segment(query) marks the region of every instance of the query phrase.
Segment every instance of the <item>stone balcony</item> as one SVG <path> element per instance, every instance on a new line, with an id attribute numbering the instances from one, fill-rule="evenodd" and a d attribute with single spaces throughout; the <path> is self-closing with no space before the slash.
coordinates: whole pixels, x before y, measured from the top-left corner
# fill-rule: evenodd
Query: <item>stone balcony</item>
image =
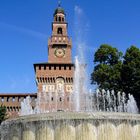
<path id="1" fill-rule="evenodd" d="M 49 38 L 48 42 L 49 46 L 56 45 L 65 45 L 65 44 L 69 46 L 73 45 L 72 44 L 72 42 L 71 38 L 70 38 L 67 36 L 53 36 Z"/>

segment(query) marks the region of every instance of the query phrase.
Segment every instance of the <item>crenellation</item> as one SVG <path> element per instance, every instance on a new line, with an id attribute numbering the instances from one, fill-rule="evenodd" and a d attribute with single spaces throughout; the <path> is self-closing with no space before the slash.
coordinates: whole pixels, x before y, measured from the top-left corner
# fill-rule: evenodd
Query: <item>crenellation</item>
<path id="1" fill-rule="evenodd" d="M 46 70 L 46 66 L 44 64 L 44 70 Z"/>
<path id="2" fill-rule="evenodd" d="M 0 105 L 2 105 L 6 107 L 8 116 L 11 118 L 19 115 L 19 114 L 21 107 L 21 101 L 23 101 L 27 96 L 31 96 L 32 100 L 32 105 L 35 106 L 35 99 L 37 98 L 37 94 L 0 94 Z"/>
<path id="3" fill-rule="evenodd" d="M 21 97 L 18 97 L 18 102 L 21 102 Z"/>
<path id="4" fill-rule="evenodd" d="M 38 70 L 41 70 L 41 66 L 40 67 L 39 65 Z"/>
<path id="5" fill-rule="evenodd" d="M 19 101 L 18 97 L 15 97 L 15 102 L 19 102 Z"/>

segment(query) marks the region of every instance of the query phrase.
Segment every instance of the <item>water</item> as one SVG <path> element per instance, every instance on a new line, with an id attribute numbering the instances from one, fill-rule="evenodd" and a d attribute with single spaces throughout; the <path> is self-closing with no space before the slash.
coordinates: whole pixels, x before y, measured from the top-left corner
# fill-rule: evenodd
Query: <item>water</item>
<path id="1" fill-rule="evenodd" d="M 29 95 L 28 97 L 25 97 L 27 98 L 22 101 L 24 102 L 21 102 L 21 108 L 22 112 L 21 110 L 21 115 L 29 115 L 34 114 L 34 111 L 31 104 L 31 99 Z"/>
<path id="2" fill-rule="evenodd" d="M 115 91 L 105 91 L 104 89 L 100 90 L 98 89 L 94 92 L 88 91 L 84 86 L 84 73 L 83 66 L 76 57 L 76 67 L 74 77 L 74 90 L 70 98 L 69 105 L 70 107 L 66 109 L 64 103 L 65 99 L 65 95 L 64 90 L 46 93 L 38 93 L 38 97 L 36 102 L 36 106 L 33 110 L 31 98 L 28 96 L 21 104 L 21 117 L 12 120 L 8 120 L 2 123 L 0 127 L 0 134 L 1 140 L 63 140 L 119 140 L 140 140 L 140 115 L 134 113 L 138 113 L 138 109 L 135 100 L 133 96 L 129 94 L 128 98 L 124 92 L 115 93 Z M 66 112 L 57 112 L 61 103 L 57 101 L 62 97 L 61 107 Z M 54 110 L 51 109 L 53 104 L 55 105 Z M 54 99 L 52 105 L 52 94 Z M 124 113 L 118 113 L 122 111 Z M 134 114 L 128 114 L 132 112 Z"/>
<path id="3" fill-rule="evenodd" d="M 140 140 L 140 117 L 137 113 L 137 115 L 125 113 L 106 113 L 100 112 L 92 113 L 60 112 L 56 112 L 58 113 L 39 114 L 26 116 L 22 117 L 12 120 L 8 120 L 2 123 L 1 128 L 0 134 L 1 136 L 1 140 Z"/>
<path id="4" fill-rule="evenodd" d="M 95 111 L 112 112 L 123 112 L 134 113 L 138 113 L 138 108 L 136 104 L 136 102 L 133 96 L 129 94 L 128 98 L 124 92 L 122 93 L 119 92 L 115 94 L 115 93 L 112 89 L 111 93 L 110 91 L 100 90 L 102 91 L 98 90 L 97 89 L 96 94 L 88 94 L 86 98 L 89 98 L 85 101 L 87 102 L 86 105 L 86 110 L 84 111 Z"/>
<path id="5" fill-rule="evenodd" d="M 64 87 L 60 90 L 56 90 L 55 92 L 51 92 L 47 93 L 46 92 L 38 93 L 37 97 L 36 106 L 33 110 L 31 100 L 29 96 L 22 102 L 21 103 L 21 111 L 20 116 L 24 115 L 35 114 L 43 113 L 56 112 L 61 110 L 63 111 L 88 112 L 94 112 L 98 111 L 109 112 L 123 112 L 134 113 L 138 113 L 138 108 L 135 100 L 133 96 L 129 94 L 127 98 L 126 94 L 123 92 L 117 92 L 116 94 L 114 90 L 110 91 L 105 91 L 104 89 L 100 90 L 97 89 L 94 93 L 92 93 L 86 89 L 85 83 L 86 79 L 85 65 L 81 64 L 79 61 L 78 57 L 75 57 L 75 69 L 74 76 L 73 91 L 69 97 L 69 100 L 66 106 L 65 97 L 66 93 L 64 93 Z M 61 98 L 61 103 L 60 101 Z"/>
<path id="6" fill-rule="evenodd" d="M 76 57 L 75 60 L 75 66 L 76 68 L 74 74 L 74 79 L 73 90 L 74 88 L 73 93 L 73 100 L 75 107 L 74 105 L 75 111 L 80 111 L 80 94 L 81 90 L 80 92 L 81 87 L 80 89 L 80 83 L 82 79 L 81 80 L 80 66 L 78 59 L 78 57 Z"/>
<path id="7" fill-rule="evenodd" d="M 130 112 L 134 113 L 138 113 L 138 108 L 135 100 L 133 96 L 129 94 L 129 98 L 127 102 L 127 112 L 132 113 Z"/>
<path id="8" fill-rule="evenodd" d="M 97 111 L 110 112 L 125 112 L 134 113 L 138 113 L 138 108 L 135 100 L 133 96 L 133 95 L 128 94 L 128 97 L 123 91 L 122 93 L 120 92 L 115 93 L 115 91 L 114 90 L 110 91 L 105 91 L 104 89 L 100 90 L 98 89 L 93 93 L 91 93 L 89 89 L 88 91 L 84 82 L 86 78 L 86 75 L 85 68 L 79 61 L 77 56 L 75 59 L 75 66 L 74 81 L 74 88 L 73 95 L 75 100 L 72 101 L 74 102 L 76 101 L 74 109 L 76 109 L 73 111 L 80 111 L 93 112 Z"/>

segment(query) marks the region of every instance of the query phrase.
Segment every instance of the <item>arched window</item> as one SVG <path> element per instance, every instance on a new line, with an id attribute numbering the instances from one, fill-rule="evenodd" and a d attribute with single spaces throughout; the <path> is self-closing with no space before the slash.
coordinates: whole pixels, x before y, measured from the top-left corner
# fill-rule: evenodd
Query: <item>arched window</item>
<path id="1" fill-rule="evenodd" d="M 44 76 L 42 79 L 42 80 L 44 84 Z"/>
<path id="2" fill-rule="evenodd" d="M 59 17 L 59 22 L 61 22 L 61 17 Z"/>
<path id="3" fill-rule="evenodd" d="M 60 26 L 57 31 L 57 34 L 62 34 L 62 28 Z"/>
<path id="4" fill-rule="evenodd" d="M 69 84 L 70 82 L 70 77 L 69 79 Z"/>
<path id="5" fill-rule="evenodd" d="M 57 17 L 55 17 L 55 21 L 57 21 Z"/>
<path id="6" fill-rule="evenodd" d="M 63 23 L 64 22 L 64 18 L 62 18 Z"/>
<path id="7" fill-rule="evenodd" d="M 47 83 L 47 78 L 45 78 L 45 82 Z"/>
<path id="8" fill-rule="evenodd" d="M 52 77 L 50 78 L 51 80 L 51 84 L 52 82 Z"/>

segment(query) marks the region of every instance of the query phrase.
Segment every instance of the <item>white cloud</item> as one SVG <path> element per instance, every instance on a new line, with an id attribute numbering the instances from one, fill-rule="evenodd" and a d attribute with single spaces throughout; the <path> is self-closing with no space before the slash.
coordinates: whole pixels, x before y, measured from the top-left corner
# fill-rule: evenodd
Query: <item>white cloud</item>
<path id="1" fill-rule="evenodd" d="M 83 11 L 80 7 L 76 5 L 74 9 L 75 11 L 75 13 L 79 14 L 79 15 L 83 13 Z"/>
<path id="2" fill-rule="evenodd" d="M 24 33 L 35 37 L 41 38 L 45 38 L 48 36 L 46 34 L 40 33 L 40 32 L 29 29 L 22 27 L 21 27 L 14 25 L 9 24 L 2 22 L 0 22 L 0 27 L 4 27 L 12 30 L 18 32 Z"/>

